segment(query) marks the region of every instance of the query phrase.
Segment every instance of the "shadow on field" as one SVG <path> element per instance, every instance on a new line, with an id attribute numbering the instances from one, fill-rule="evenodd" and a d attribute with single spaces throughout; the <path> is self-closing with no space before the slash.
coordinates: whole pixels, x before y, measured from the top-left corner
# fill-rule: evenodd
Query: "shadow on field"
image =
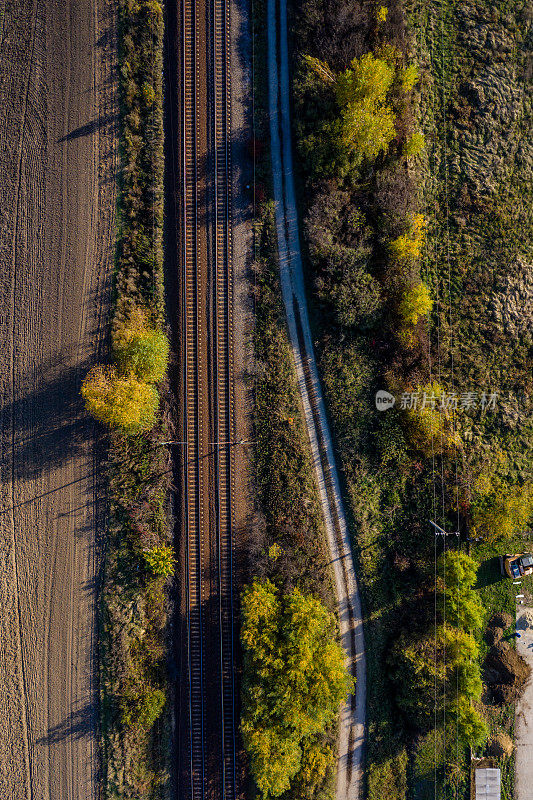
<path id="1" fill-rule="evenodd" d="M 96 714 L 96 703 L 89 703 L 77 711 L 72 712 L 68 718 L 62 722 L 50 728 L 47 734 L 36 742 L 40 745 L 46 745 L 57 744 L 68 739 L 79 740 L 88 737 L 92 737 L 94 734 Z"/>
<path id="2" fill-rule="evenodd" d="M 61 349 L 59 353 L 40 363 L 31 371 L 18 371 L 16 353 L 13 381 L 13 400 L 0 407 L 0 434 L 3 444 L 4 455 L 10 454 L 12 458 L 4 457 L 0 472 L 0 480 L 12 482 L 28 481 L 47 474 L 52 474 L 70 460 L 83 453 L 87 455 L 88 449 L 95 440 L 95 423 L 86 412 L 80 392 L 82 380 L 96 360 L 95 345 L 98 333 L 89 331 L 82 346 Z M 66 486 L 73 486 L 92 477 L 87 475 L 72 475 L 71 480 L 56 488 L 46 489 L 27 502 L 44 497 Z"/>
<path id="3" fill-rule="evenodd" d="M 114 114 L 109 116 L 101 117 L 95 120 L 89 122 L 75 129 L 58 140 L 61 143 L 70 141 L 94 134 L 98 130 L 103 129 L 110 125 L 114 128 L 118 121 L 118 114 Z"/>

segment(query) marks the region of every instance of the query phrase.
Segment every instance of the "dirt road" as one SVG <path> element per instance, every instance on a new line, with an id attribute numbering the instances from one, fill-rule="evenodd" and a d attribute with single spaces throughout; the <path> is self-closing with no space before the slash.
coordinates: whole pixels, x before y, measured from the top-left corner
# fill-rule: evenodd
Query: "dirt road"
<path id="1" fill-rule="evenodd" d="M 315 358 L 307 307 L 297 221 L 297 210 L 293 175 L 289 100 L 290 96 L 286 0 L 279 0 L 279 15 L 276 11 L 276 0 L 268 0 L 268 66 L 271 151 L 281 285 L 288 325 L 289 335 L 323 514 L 334 577 L 341 637 L 348 669 L 357 680 L 355 695 L 349 698 L 340 710 L 336 795 L 337 800 L 357 800 L 362 795 L 366 708 L 366 665 L 361 604 L 331 437 Z"/>
<path id="2" fill-rule="evenodd" d="M 0 540 L 0 796 L 5 800 L 87 800 L 96 794 L 95 710 L 96 680 L 94 669 L 95 586 L 97 570 L 97 520 L 94 431 L 79 403 L 79 384 L 88 364 L 93 362 L 101 340 L 105 287 L 112 261 L 115 157 L 113 148 L 115 119 L 113 3 L 103 0 L 0 0 L 0 315 L 1 319 L 0 374 L 1 519 Z"/>

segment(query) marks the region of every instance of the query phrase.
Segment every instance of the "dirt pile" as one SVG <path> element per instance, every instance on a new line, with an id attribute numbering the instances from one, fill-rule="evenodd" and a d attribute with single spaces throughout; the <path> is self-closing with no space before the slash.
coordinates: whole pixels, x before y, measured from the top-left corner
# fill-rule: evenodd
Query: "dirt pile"
<path id="1" fill-rule="evenodd" d="M 495 627 L 493 628 L 488 628 L 485 634 L 485 640 L 489 646 L 493 646 L 498 644 L 501 640 L 504 633 L 504 629 L 500 627 Z"/>
<path id="2" fill-rule="evenodd" d="M 524 631 L 533 629 L 533 608 L 527 608 L 520 616 L 517 620 L 516 626 L 517 630 Z"/>
<path id="3" fill-rule="evenodd" d="M 501 628 L 505 630 L 511 626 L 513 622 L 513 617 L 510 613 L 502 611 L 494 614 L 489 621 L 488 626 L 490 628 Z"/>
<path id="4" fill-rule="evenodd" d="M 504 731 L 498 731 L 489 741 L 487 751 L 489 754 L 498 758 L 508 757 L 512 754 L 514 747 L 511 737 Z"/>
<path id="5" fill-rule="evenodd" d="M 484 678 L 490 690 L 491 698 L 494 703 L 503 705 L 517 699 L 530 675 L 531 669 L 524 659 L 507 642 L 501 641 L 492 647 L 487 656 L 485 663 Z"/>

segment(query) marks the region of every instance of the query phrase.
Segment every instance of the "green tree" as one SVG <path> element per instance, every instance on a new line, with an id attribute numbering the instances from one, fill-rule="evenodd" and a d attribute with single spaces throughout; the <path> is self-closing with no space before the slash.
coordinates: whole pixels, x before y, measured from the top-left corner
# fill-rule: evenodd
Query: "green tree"
<path id="1" fill-rule="evenodd" d="M 447 711 L 450 717 L 450 726 L 449 735 L 455 739 L 457 735 L 460 742 L 464 745 L 474 747 L 483 745 L 487 738 L 488 734 L 488 727 L 485 721 L 469 699 L 464 695 L 460 695 L 447 706 Z"/>
<path id="2" fill-rule="evenodd" d="M 155 423 L 155 417 L 158 406 L 158 394 L 155 388 L 139 380 L 133 375 L 119 376 L 113 368 L 104 368 L 99 366 L 92 369 L 88 374 L 82 384 L 81 393 L 84 399 L 87 410 L 100 422 L 113 429 L 117 429 L 127 434 L 134 434 L 151 429 Z"/>
<path id="3" fill-rule="evenodd" d="M 437 713 L 441 710 L 445 700 L 447 708 L 456 701 L 457 691 L 470 702 L 480 698 L 482 688 L 479 663 L 479 647 L 472 635 L 451 625 L 447 618 L 447 623 L 438 625 L 437 630 L 429 630 L 414 637 L 411 631 L 403 631 L 391 650 L 389 660 L 391 677 L 396 685 L 396 701 L 408 720 L 422 731 L 428 730 L 433 725 L 435 709 L 435 684 L 439 687 L 437 698 Z"/>
<path id="4" fill-rule="evenodd" d="M 334 774 L 336 762 L 335 754 L 331 746 L 325 744 L 318 738 L 308 738 L 302 742 L 302 753 L 300 769 L 291 783 L 291 787 L 299 800 L 312 800 L 317 797 L 316 792 L 330 776 Z"/>
<path id="5" fill-rule="evenodd" d="M 471 700 L 479 700 L 482 691 L 482 687 L 479 664 L 479 648 L 478 644 L 471 634 L 447 624 L 440 629 L 438 635 L 445 641 L 447 690 L 448 702 L 451 702 L 457 693 L 457 689 Z"/>
<path id="6" fill-rule="evenodd" d="M 335 620 L 319 600 L 296 589 L 285 596 L 270 582 L 256 580 L 244 590 L 242 599 L 243 619 L 241 637 L 244 653 L 244 678 L 242 731 L 254 778 L 264 798 L 278 796 L 290 786 L 302 763 L 302 753 L 309 745 L 306 739 L 320 735 L 337 714 L 340 703 L 353 685 L 345 668 L 343 652 L 335 639 Z M 315 753 L 317 771 L 320 767 L 320 757 Z"/>
<path id="7" fill-rule="evenodd" d="M 270 725 L 262 726 L 253 720 L 248 720 L 244 717 L 242 725 L 244 746 L 249 755 L 251 771 L 258 788 L 264 798 L 279 796 L 290 787 L 292 778 L 297 774 L 301 763 L 302 752 L 298 738 L 294 736 L 293 732 L 287 732 L 282 728 Z"/>
<path id="8" fill-rule="evenodd" d="M 483 621 L 483 607 L 478 594 L 473 588 L 476 582 L 478 566 L 477 562 L 465 553 L 454 550 L 449 550 L 439 559 L 439 572 L 442 581 L 445 577 L 445 584 L 441 590 L 441 603 L 446 605 L 446 614 L 450 624 L 458 628 L 477 631 L 481 629 Z"/>
<path id="9" fill-rule="evenodd" d="M 381 302 L 381 293 L 378 283 L 365 269 L 371 251 L 369 247 L 350 248 L 332 244 L 320 254 L 327 262 L 327 268 L 317 280 L 317 289 L 319 296 L 326 303 L 331 304 L 336 320 L 341 326 L 368 328 L 376 321 Z"/>
<path id="10" fill-rule="evenodd" d="M 428 730 L 434 719 L 434 689 L 436 679 L 438 686 L 442 684 L 444 673 L 442 654 L 442 637 L 435 638 L 432 631 L 419 635 L 403 630 L 391 649 L 388 660 L 391 678 L 396 686 L 396 702 L 401 710 L 414 726 L 422 730 Z"/>
<path id="11" fill-rule="evenodd" d="M 150 327 L 147 321 L 147 314 L 141 309 L 135 308 L 130 311 L 127 321 L 115 328 L 113 339 L 114 356 L 120 371 L 126 374 L 132 372 L 138 379 L 147 383 L 158 383 L 163 379 L 167 371 L 169 355 L 169 341 L 163 332 Z"/>

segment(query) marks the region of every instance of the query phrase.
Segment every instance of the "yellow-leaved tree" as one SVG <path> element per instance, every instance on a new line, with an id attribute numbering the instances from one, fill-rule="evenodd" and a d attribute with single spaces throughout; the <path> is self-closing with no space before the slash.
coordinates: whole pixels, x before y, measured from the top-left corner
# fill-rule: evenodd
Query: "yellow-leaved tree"
<path id="1" fill-rule="evenodd" d="M 396 134 L 394 112 L 387 100 L 387 96 L 394 80 L 394 68 L 389 65 L 385 59 L 379 58 L 369 52 L 358 58 L 353 59 L 349 68 L 337 76 L 335 89 L 337 101 L 341 111 L 341 134 L 344 145 L 357 160 L 376 158 L 379 153 L 386 150 Z"/>
<path id="2" fill-rule="evenodd" d="M 403 345 L 408 348 L 413 347 L 414 337 L 414 330 L 417 325 L 420 318 L 426 316 L 431 310 L 433 305 L 427 285 L 423 281 L 405 290 L 402 295 L 399 306 L 400 326 L 398 334 L 400 340 Z"/>
<path id="3" fill-rule="evenodd" d="M 118 374 L 114 368 L 106 368 L 98 366 L 92 369 L 84 379 L 81 390 L 87 410 L 99 421 L 111 428 L 116 429 L 128 434 L 135 434 L 152 428 L 155 422 L 155 417 L 158 406 L 158 394 L 155 387 L 140 380 L 133 374 L 122 376 Z"/>
<path id="4" fill-rule="evenodd" d="M 507 538 L 526 529 L 533 520 L 533 483 L 529 482 L 522 485 L 509 486 L 502 481 L 494 478 L 487 493 L 476 498 L 473 503 L 471 528 L 473 533 L 489 541 L 500 538 Z"/>
<path id="5" fill-rule="evenodd" d="M 403 263 L 415 260 L 419 258 L 424 241 L 427 222 L 425 218 L 422 214 L 415 214 L 410 221 L 408 229 L 406 232 L 390 242 L 389 247 L 392 255 L 398 262 Z"/>
<path id="6" fill-rule="evenodd" d="M 406 66 L 400 73 L 400 78 L 402 89 L 405 93 L 409 93 L 413 89 L 419 78 L 418 68 L 415 64 L 411 64 Z"/>
<path id="7" fill-rule="evenodd" d="M 404 291 L 400 304 L 399 312 L 403 323 L 407 326 L 414 327 L 421 316 L 425 316 L 432 308 L 433 304 L 430 296 L 428 287 L 423 281 Z"/>
<path id="8" fill-rule="evenodd" d="M 423 133 L 419 131 L 415 131 L 404 144 L 403 153 L 408 160 L 417 156 L 422 152 L 425 146 L 425 138 Z"/>

